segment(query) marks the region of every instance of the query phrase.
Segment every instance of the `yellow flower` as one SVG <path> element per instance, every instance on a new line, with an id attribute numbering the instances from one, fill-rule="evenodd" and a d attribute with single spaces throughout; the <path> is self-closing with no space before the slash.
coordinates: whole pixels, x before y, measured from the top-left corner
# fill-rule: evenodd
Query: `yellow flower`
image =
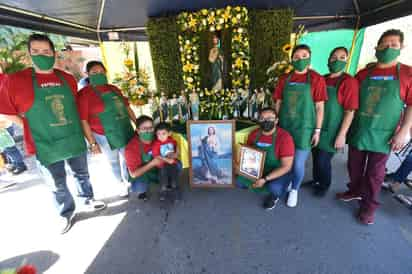
<path id="1" fill-rule="evenodd" d="M 187 80 L 189 83 L 193 83 L 194 79 L 192 77 L 188 77 Z"/>
<path id="2" fill-rule="evenodd" d="M 230 17 L 230 10 L 226 10 L 222 16 L 225 21 L 229 21 L 228 20 Z"/>
<path id="3" fill-rule="evenodd" d="M 192 71 L 194 67 L 194 65 L 190 63 L 186 63 L 183 67 L 183 71 L 186 72 L 192 72 Z"/>
<path id="4" fill-rule="evenodd" d="M 211 25 L 215 23 L 215 18 L 213 14 L 210 14 L 207 19 L 208 23 Z"/>
<path id="5" fill-rule="evenodd" d="M 235 67 L 240 68 L 244 67 L 243 66 L 243 60 L 241 58 L 237 58 L 235 61 Z"/>
<path id="6" fill-rule="evenodd" d="M 237 6 L 234 8 L 236 12 L 237 10 L 238 12 L 242 10 L 241 9 L 239 6 Z"/>
<path id="7" fill-rule="evenodd" d="M 233 41 L 235 41 L 240 42 L 242 38 L 241 35 L 236 35 L 233 37 Z"/>
<path id="8" fill-rule="evenodd" d="M 127 67 L 131 67 L 133 64 L 133 60 L 129 59 L 125 59 L 127 60 L 124 60 L 124 65 Z"/>
<path id="9" fill-rule="evenodd" d="M 282 47 L 282 51 L 287 54 L 289 54 L 290 50 L 291 52 L 292 46 L 288 43 L 286 44 Z"/>
<path id="10" fill-rule="evenodd" d="M 195 28 L 197 24 L 197 20 L 195 18 L 191 18 L 189 22 L 189 27 L 191 28 Z"/>
<path id="11" fill-rule="evenodd" d="M 202 9 L 201 12 L 202 15 L 207 15 L 208 14 L 208 10 L 206 9 Z"/>
<path id="12" fill-rule="evenodd" d="M 137 80 L 135 79 L 133 79 L 129 81 L 129 84 L 132 85 L 136 85 L 137 84 Z"/>
<path id="13" fill-rule="evenodd" d="M 241 82 L 240 83 L 240 79 L 236 79 L 238 80 L 234 80 L 233 83 L 234 86 L 240 86 Z"/>
<path id="14" fill-rule="evenodd" d="M 237 18 L 235 17 L 233 18 L 232 18 L 231 22 L 232 20 L 232 24 L 237 24 L 238 22 Z"/>

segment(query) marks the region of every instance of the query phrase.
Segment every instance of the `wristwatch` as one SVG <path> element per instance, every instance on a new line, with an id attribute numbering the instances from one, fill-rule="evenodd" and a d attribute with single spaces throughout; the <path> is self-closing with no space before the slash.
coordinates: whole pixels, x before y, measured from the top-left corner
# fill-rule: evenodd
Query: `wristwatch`
<path id="1" fill-rule="evenodd" d="M 316 133 L 320 133 L 321 132 L 321 128 L 315 128 L 314 132 Z"/>

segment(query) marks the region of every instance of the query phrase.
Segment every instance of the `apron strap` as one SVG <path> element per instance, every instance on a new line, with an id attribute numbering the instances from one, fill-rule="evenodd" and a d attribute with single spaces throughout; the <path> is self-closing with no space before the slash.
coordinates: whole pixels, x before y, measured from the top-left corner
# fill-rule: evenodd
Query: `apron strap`
<path id="1" fill-rule="evenodd" d="M 343 73 L 339 78 L 335 86 L 338 91 L 339 89 L 339 88 L 345 77 L 346 73 Z"/>
<path id="2" fill-rule="evenodd" d="M 69 86 L 69 85 L 65 78 L 61 73 L 60 71 L 54 69 L 53 71 L 56 75 L 61 81 L 63 86 Z M 32 67 L 32 78 L 33 84 L 35 87 L 41 89 L 39 88 L 43 88 L 38 85 L 36 74 L 34 69 Z"/>
<path id="3" fill-rule="evenodd" d="M 138 143 L 139 150 L 142 156 L 141 157 L 142 163 L 143 161 L 143 155 L 147 155 L 147 153 L 145 153 L 144 149 L 143 144 L 139 138 Z M 138 136 L 137 136 L 138 138 L 140 137 Z"/>
<path id="4" fill-rule="evenodd" d="M 306 77 L 306 83 L 310 84 L 311 81 L 310 70 L 308 69 Z M 290 72 L 292 73 L 289 73 L 288 77 L 287 77 L 285 85 L 289 84 L 291 78 L 293 73 L 295 72 Z"/>

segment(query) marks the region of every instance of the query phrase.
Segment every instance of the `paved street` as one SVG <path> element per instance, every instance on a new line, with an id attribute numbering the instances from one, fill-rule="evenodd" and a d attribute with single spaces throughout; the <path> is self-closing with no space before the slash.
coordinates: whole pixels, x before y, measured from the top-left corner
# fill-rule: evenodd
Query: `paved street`
<path id="1" fill-rule="evenodd" d="M 16 185 L 0 190 L 0 269 L 27 262 L 36 265 L 41 273 L 66 274 L 86 273 L 91 274 L 154 273 L 265 273 L 344 274 L 351 273 L 368 274 L 412 274 L 412 213 L 394 200 L 388 192 L 382 192 L 382 206 L 377 216 L 375 225 L 368 227 L 358 224 L 353 217 L 357 203 L 344 204 L 333 200 L 334 193 L 343 189 L 347 179 L 344 163 L 344 155 L 340 154 L 334 161 L 336 169 L 333 188 L 326 198 L 320 199 L 313 197 L 308 188 L 301 188 L 298 208 L 288 209 L 283 200 L 274 211 L 266 212 L 260 208 L 261 196 L 242 190 L 235 189 L 223 190 L 188 190 L 185 173 L 181 182 L 185 187 L 182 201 L 174 202 L 172 196 L 165 204 L 158 201 L 156 189 L 152 189 L 151 200 L 145 203 L 132 196 L 128 201 L 117 198 L 118 189 L 108 173 L 109 168 L 98 158 L 93 158 L 91 165 L 93 183 L 98 197 L 105 199 L 109 204 L 108 210 L 98 213 L 80 213 L 77 222 L 68 234 L 61 236 L 57 232 L 55 212 L 48 187 L 39 179 L 35 170 L 15 178 L 0 176 L 1 181 L 17 181 Z M 390 162 L 394 169 L 399 163 L 393 158 Z M 73 180 L 68 183 L 73 188 Z M 29 165 L 33 168 L 32 158 Z"/>

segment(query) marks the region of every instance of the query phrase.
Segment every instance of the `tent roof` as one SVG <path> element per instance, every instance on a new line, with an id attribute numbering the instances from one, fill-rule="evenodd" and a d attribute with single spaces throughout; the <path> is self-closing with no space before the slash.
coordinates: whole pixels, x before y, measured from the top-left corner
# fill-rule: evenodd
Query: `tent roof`
<path id="1" fill-rule="evenodd" d="M 200 0 L 193 1 L 185 0 L 124 0 L 120 1 L 110 0 L 0 0 L 0 24 L 4 24 L 78 37 L 97 40 L 99 33 L 102 40 L 108 40 L 107 32 L 111 30 L 119 31 L 120 39 L 131 40 L 142 40 L 146 39 L 144 27 L 149 17 L 155 17 L 176 14 L 182 11 L 194 11 L 203 8 L 220 8 L 230 5 L 239 5 L 257 9 L 292 8 L 295 12 L 295 23 L 305 25 L 308 30 L 324 30 L 340 28 L 354 28 L 356 24 L 356 18 L 360 15 L 360 26 L 363 27 L 375 24 L 391 19 L 407 15 L 412 13 L 412 4 L 407 0 L 345 0 L 335 1 L 315 0 L 234 0 L 230 1 Z"/>

